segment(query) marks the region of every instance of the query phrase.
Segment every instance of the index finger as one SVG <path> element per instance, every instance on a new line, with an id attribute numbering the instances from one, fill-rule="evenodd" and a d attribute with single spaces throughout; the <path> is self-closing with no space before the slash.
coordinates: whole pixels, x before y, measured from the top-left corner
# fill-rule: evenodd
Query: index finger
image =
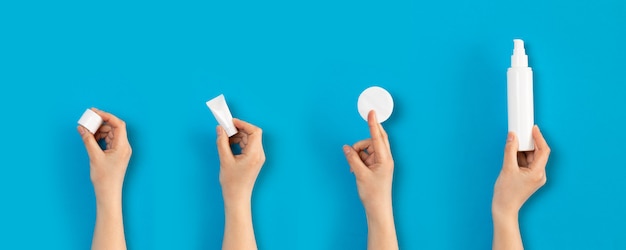
<path id="1" fill-rule="evenodd" d="M 368 138 L 357 142 L 351 147 L 353 147 L 355 151 L 359 152 L 368 149 L 372 144 L 372 140 Z"/>
<path id="2" fill-rule="evenodd" d="M 111 126 L 114 130 L 114 134 L 112 144 L 115 146 L 117 146 L 124 142 L 128 140 L 127 135 L 126 126 L 125 122 L 112 114 L 104 111 L 99 110 L 95 108 L 91 109 L 98 114 L 103 120 L 105 122 Z"/>
<path id="3" fill-rule="evenodd" d="M 388 158 L 386 154 L 383 154 L 384 150 L 386 147 L 383 136 L 381 132 L 380 124 L 378 123 L 376 115 L 374 110 L 371 110 L 368 114 L 368 124 L 372 140 L 372 144 L 374 147 L 374 153 L 378 159 L 386 159 Z"/>
<path id="4" fill-rule="evenodd" d="M 535 153 L 533 163 L 530 165 L 533 167 L 545 168 L 546 167 L 550 152 L 550 149 L 545 139 L 539 129 L 537 125 L 535 125 L 532 130 L 532 135 L 535 142 Z"/>
<path id="5" fill-rule="evenodd" d="M 240 130 L 240 132 L 247 134 L 248 139 L 248 143 L 253 145 L 262 144 L 261 142 L 262 136 L 262 130 L 258 127 L 242 120 L 235 118 L 233 118 L 233 122 L 236 128 Z"/>

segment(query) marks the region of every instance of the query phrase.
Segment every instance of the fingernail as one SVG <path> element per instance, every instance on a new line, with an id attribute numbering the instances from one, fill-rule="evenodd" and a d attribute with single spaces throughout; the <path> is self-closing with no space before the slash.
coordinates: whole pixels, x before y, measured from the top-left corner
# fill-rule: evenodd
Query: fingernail
<path id="1" fill-rule="evenodd" d="M 345 155 L 346 153 L 346 155 L 350 153 L 351 150 L 349 146 L 345 145 L 344 145 L 343 149 Z"/>
<path id="2" fill-rule="evenodd" d="M 513 134 L 509 132 L 507 138 L 507 142 L 509 142 L 513 141 Z"/>
<path id="3" fill-rule="evenodd" d="M 220 126 L 218 125 L 216 128 L 217 135 L 221 135 L 222 134 L 222 130 Z"/>
<path id="4" fill-rule="evenodd" d="M 78 131 L 80 135 L 83 135 L 85 133 L 85 129 L 81 126 L 78 126 Z"/>

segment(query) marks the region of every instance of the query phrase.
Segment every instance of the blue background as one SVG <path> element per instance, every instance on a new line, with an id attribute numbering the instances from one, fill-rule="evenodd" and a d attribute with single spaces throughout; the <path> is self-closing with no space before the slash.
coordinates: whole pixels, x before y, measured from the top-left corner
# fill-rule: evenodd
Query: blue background
<path id="1" fill-rule="evenodd" d="M 353 178 L 340 147 L 368 137 L 367 125 L 357 114 L 356 103 L 359 92 L 372 85 L 384 86 L 394 97 L 396 106 L 391 119 L 383 124 L 389 133 L 396 166 L 394 185 L 394 208 L 401 249 L 489 249 L 492 235 L 490 206 L 493 184 L 500 170 L 506 131 L 506 75 L 514 38 L 524 38 L 535 75 L 536 120 L 553 150 L 547 169 L 549 182 L 526 203 L 519 218 L 527 249 L 626 249 L 626 169 L 624 165 L 626 105 L 626 2 L 621 0 L 581 1 L 461 1 L 268 1 L 103 1 L 3 1 L 0 5 L 0 105 L 1 109 L 0 240 L 3 249 L 87 249 L 90 245 L 95 217 L 95 201 L 89 175 L 87 154 L 74 127 L 84 109 L 93 106 L 112 112 L 127 122 L 134 153 L 124 183 L 124 212 L 127 241 L 130 249 L 218 249 L 223 235 L 223 215 L 214 129 L 216 122 L 204 102 L 223 92 L 235 116 L 263 127 L 267 161 L 257 181 L 253 199 L 254 226 L 260 249 L 366 249 L 366 221 Z"/>

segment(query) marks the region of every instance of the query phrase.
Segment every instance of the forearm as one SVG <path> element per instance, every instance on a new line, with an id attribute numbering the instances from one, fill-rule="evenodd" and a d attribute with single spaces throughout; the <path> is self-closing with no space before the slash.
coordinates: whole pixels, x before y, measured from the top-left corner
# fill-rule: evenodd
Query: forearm
<path id="1" fill-rule="evenodd" d="M 93 250 L 105 249 L 109 250 L 110 249 L 126 249 L 126 245 L 124 233 L 121 192 L 120 191 L 119 195 L 111 196 L 104 198 L 96 198 L 97 202 L 96 224 L 95 226 L 92 247 Z"/>
<path id="2" fill-rule="evenodd" d="M 254 233 L 252 221 L 251 207 L 250 198 L 237 201 L 225 201 L 225 225 L 222 249 L 227 250 L 233 249 L 240 250 L 257 249 L 257 247 Z"/>
<path id="3" fill-rule="evenodd" d="M 523 250 L 523 245 L 519 228 L 518 216 L 518 212 L 504 213 L 499 211 L 493 210 L 493 226 L 494 224 L 493 233 L 493 244 L 492 246 L 493 250 Z"/>
<path id="4" fill-rule="evenodd" d="M 380 204 L 367 208 L 366 207 L 366 212 L 368 227 L 368 250 L 387 250 L 398 249 L 398 245 L 391 201 L 389 201 L 384 204 Z"/>

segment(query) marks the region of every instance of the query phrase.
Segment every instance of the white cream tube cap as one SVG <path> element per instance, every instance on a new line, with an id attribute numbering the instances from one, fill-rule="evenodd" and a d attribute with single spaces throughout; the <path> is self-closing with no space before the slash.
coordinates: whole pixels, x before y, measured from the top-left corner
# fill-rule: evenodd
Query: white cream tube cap
<path id="1" fill-rule="evenodd" d="M 226 103 L 224 95 L 220 93 L 220 95 L 206 102 L 206 106 L 207 105 L 218 122 L 224 129 L 229 137 L 235 135 L 238 131 L 235 126 L 233 122 L 233 118 L 231 113 Z"/>
<path id="2" fill-rule="evenodd" d="M 103 119 L 96 113 L 92 110 L 91 109 L 87 109 L 83 114 L 79 120 L 78 123 L 80 125 L 87 129 L 87 130 L 93 134 L 97 133 L 96 132 L 102 124 L 103 123 Z"/>

